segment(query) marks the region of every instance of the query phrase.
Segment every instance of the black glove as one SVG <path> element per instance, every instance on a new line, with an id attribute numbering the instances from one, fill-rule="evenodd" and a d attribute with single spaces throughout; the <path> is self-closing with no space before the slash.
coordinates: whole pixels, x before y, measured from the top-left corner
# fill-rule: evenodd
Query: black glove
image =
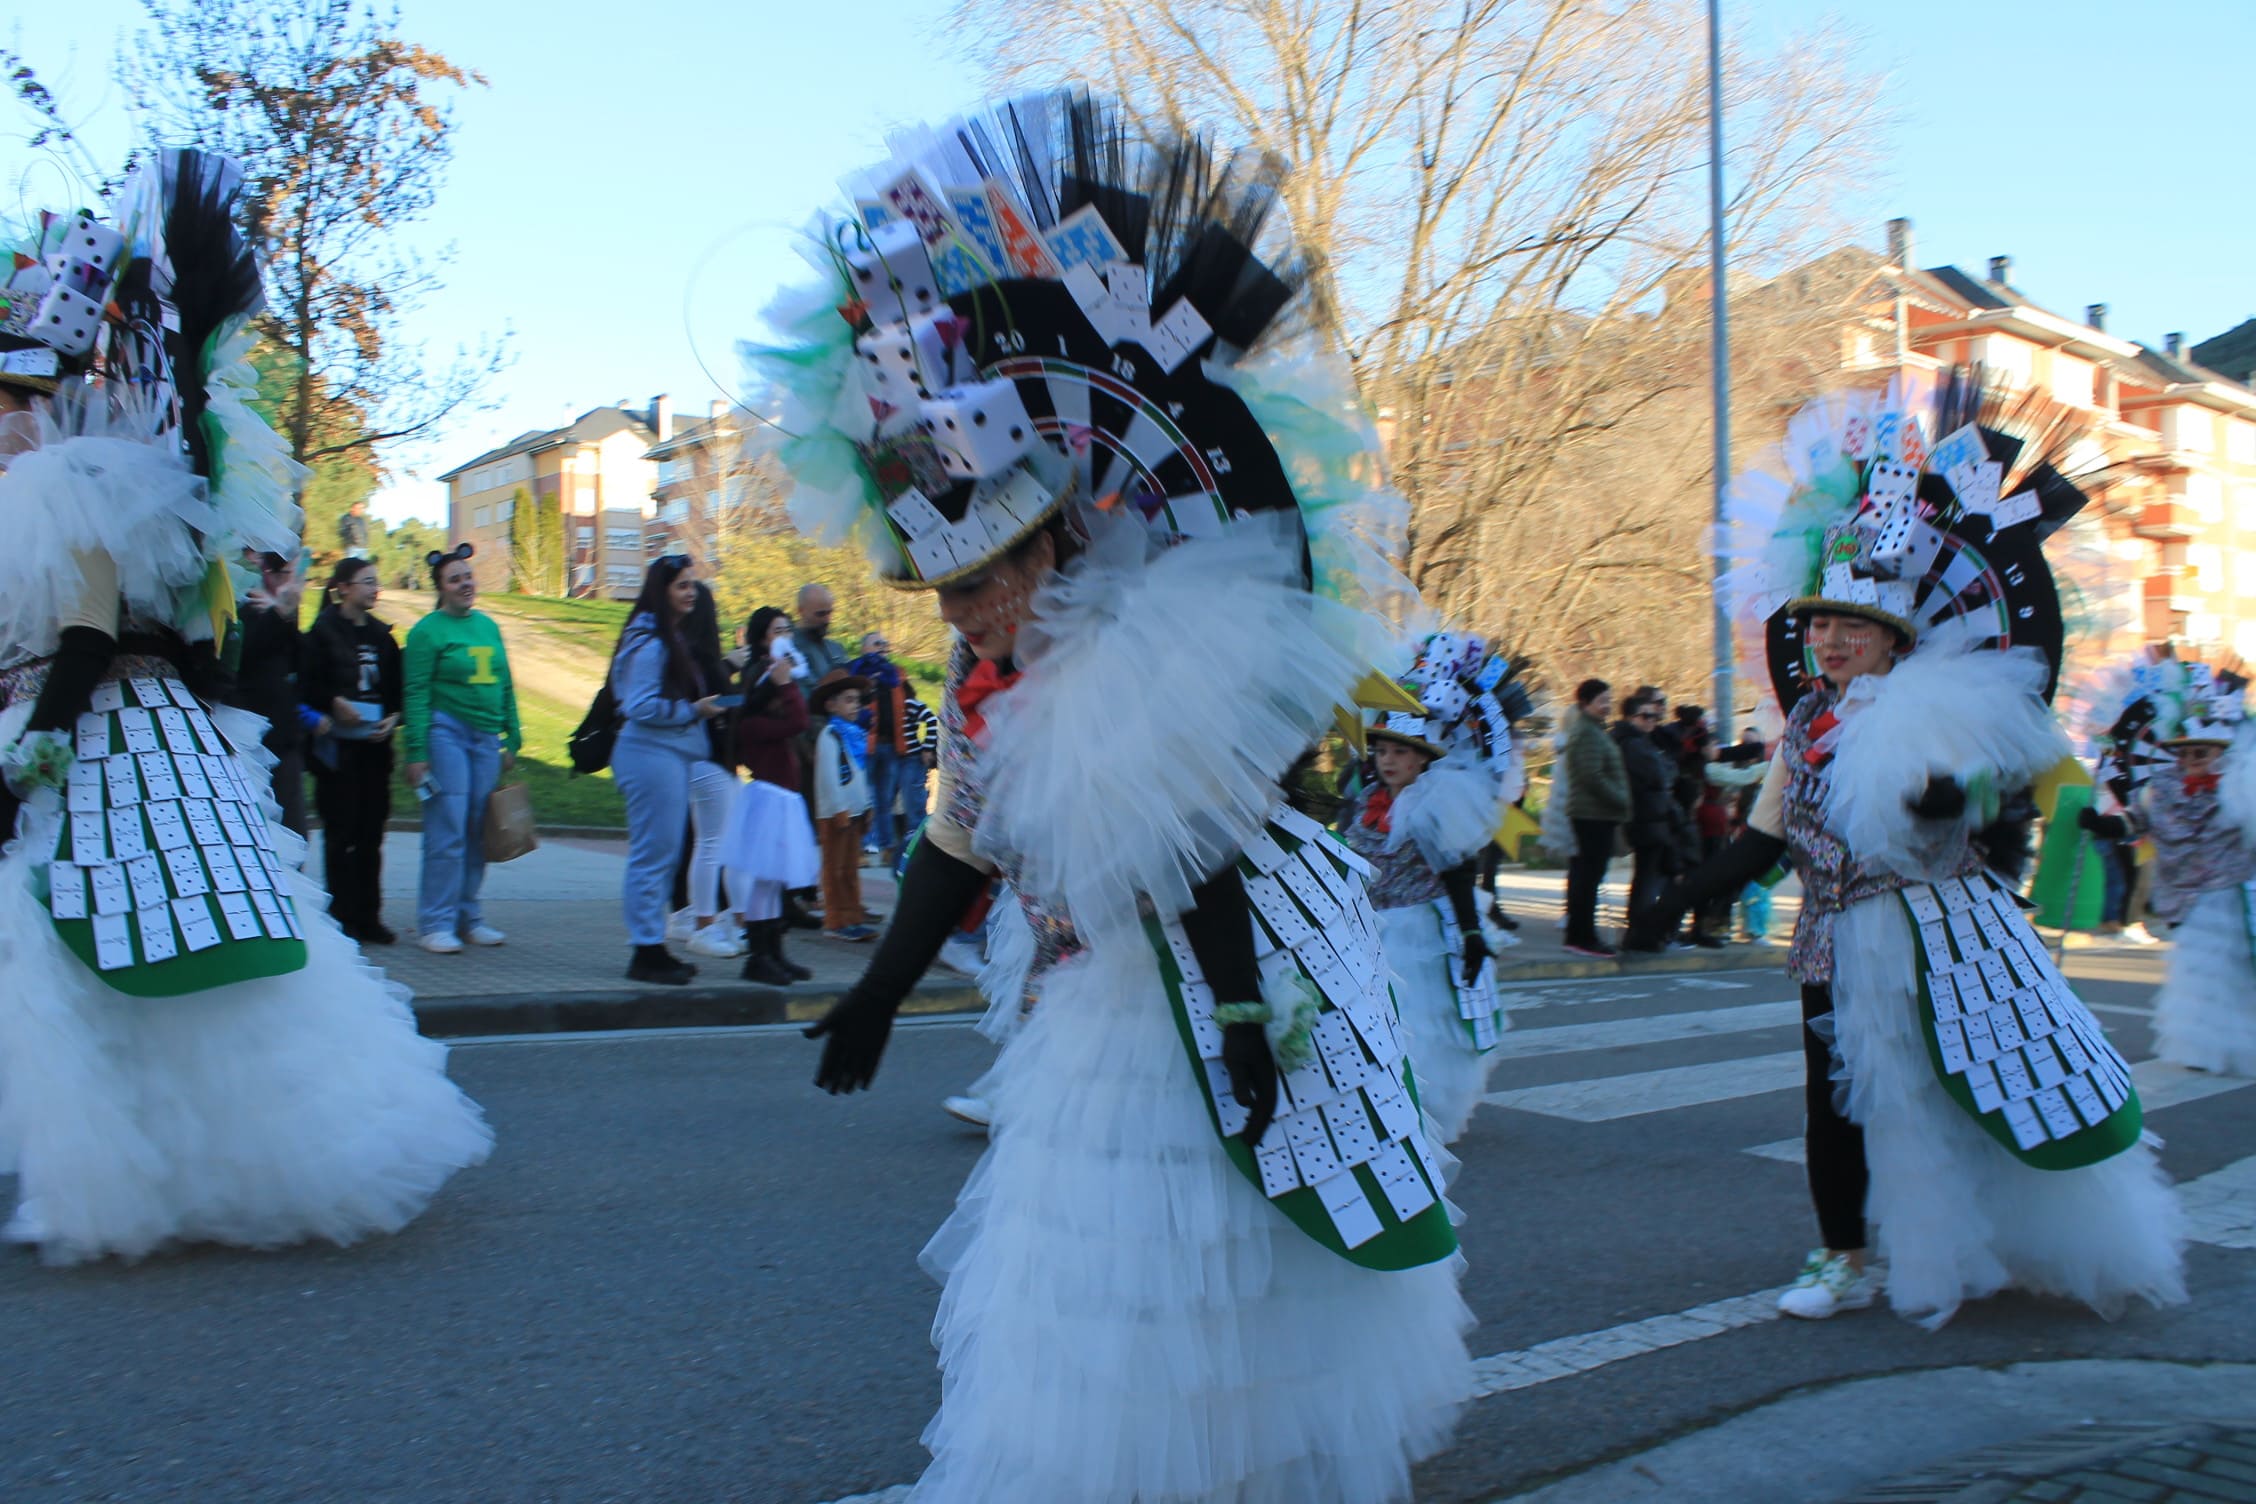
<path id="1" fill-rule="evenodd" d="M 1464 933 L 1462 953 L 1464 986 L 1469 988 L 1476 984 L 1482 966 L 1491 958 L 1491 952 L 1483 936 L 1477 927 Z"/>
<path id="2" fill-rule="evenodd" d="M 1769 871 L 1786 851 L 1785 841 L 1749 826 L 1736 840 L 1685 876 L 1669 883 L 1643 914 L 1632 914 L 1625 943 L 1632 949 L 1658 949 L 1665 938 L 1677 932 L 1688 912 L 1728 895 L 1734 896 L 1749 883 Z"/>
<path id="3" fill-rule="evenodd" d="M 2121 840 L 2128 834 L 2127 822 L 2120 815 L 2104 815 L 2089 804 L 2078 811 L 2077 822 L 2081 829 L 2093 835 L 2109 839 Z"/>
<path id="4" fill-rule="evenodd" d="M 1233 1100 L 1249 1111 L 1242 1137 L 1248 1148 L 1257 1148 L 1275 1116 L 1278 1094 L 1278 1074 L 1264 1024 L 1240 1023 L 1223 1027 L 1222 1061 L 1229 1078 Z"/>
<path id="5" fill-rule="evenodd" d="M 887 1044 L 894 1014 L 988 882 L 987 874 L 943 852 L 933 841 L 920 841 L 903 873 L 894 912 L 861 978 L 822 1018 L 804 1030 L 805 1037 L 826 1041 L 815 1084 L 835 1095 L 869 1087 Z"/>
<path id="6" fill-rule="evenodd" d="M 1955 779 L 1948 776 L 1930 777 L 1925 788 L 1917 798 L 1906 801 L 1906 808 L 1914 815 L 1922 819 L 1939 820 L 1955 819 L 1964 813 L 1968 803 L 1965 791 Z"/>
<path id="7" fill-rule="evenodd" d="M 107 672 L 117 649 L 113 637 L 93 627 L 75 626 L 63 630 L 43 688 L 26 723 L 26 731 L 51 730 L 68 731 L 75 727 L 78 716 L 90 708 L 91 694 Z"/>

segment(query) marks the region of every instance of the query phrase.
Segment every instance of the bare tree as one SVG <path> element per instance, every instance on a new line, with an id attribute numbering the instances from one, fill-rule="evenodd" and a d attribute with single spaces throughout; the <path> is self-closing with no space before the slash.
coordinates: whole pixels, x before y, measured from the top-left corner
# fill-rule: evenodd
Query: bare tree
<path id="1" fill-rule="evenodd" d="M 1600 5 L 1576 0 L 961 0 L 957 22 L 998 64 L 999 85 L 1079 78 L 1149 117 L 1182 120 L 1293 163 L 1287 195 L 1297 237 L 1320 258 L 1313 303 L 1324 333 L 1348 354 L 1386 435 L 1394 479 L 1412 503 L 1410 574 L 1430 603 L 1456 621 L 1500 636 L 1556 678 L 1592 668 L 1648 675 L 1612 655 L 1658 643 L 1704 644 L 1706 465 L 1706 360 L 1704 30 L 1695 0 Z M 1778 272 L 1809 259 L 1840 232 L 1830 210 L 1867 161 L 1876 92 L 1836 41 L 1820 38 L 1761 55 L 1742 45 L 1727 49 L 1727 111 L 1733 127 L 1728 235 L 1734 263 Z M 1775 286 L 1749 307 L 1767 327 L 1739 344 L 1741 387 L 1760 361 L 1825 362 L 1849 293 L 1828 285 Z"/>
<path id="2" fill-rule="evenodd" d="M 289 366 L 277 406 L 277 426 L 300 462 L 381 453 L 385 446 L 421 435 L 477 399 L 484 382 L 506 364 L 502 339 L 488 340 L 440 369 L 395 335 L 401 320 L 438 285 L 434 268 L 398 248 L 401 228 L 431 210 L 453 150 L 449 90 L 484 85 L 483 77 L 399 36 L 399 17 L 355 0 L 142 0 L 152 24 L 120 61 L 120 79 L 174 140 L 224 152 L 245 164 L 251 228 L 269 243 L 267 336 Z"/>

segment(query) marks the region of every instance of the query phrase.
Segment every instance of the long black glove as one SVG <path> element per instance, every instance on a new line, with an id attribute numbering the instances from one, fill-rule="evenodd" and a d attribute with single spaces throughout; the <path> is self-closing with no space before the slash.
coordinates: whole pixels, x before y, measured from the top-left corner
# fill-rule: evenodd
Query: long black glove
<path id="1" fill-rule="evenodd" d="M 1750 827 L 1728 846 L 1684 877 L 1671 881 L 1644 914 L 1632 916 L 1627 940 L 1631 948 L 1655 949 L 1663 938 L 1676 932 L 1687 912 L 1728 895 L 1736 895 L 1745 885 L 1769 871 L 1786 851 L 1786 841 Z"/>
<path id="2" fill-rule="evenodd" d="M 2078 811 L 2077 822 L 2081 829 L 2095 836 L 2122 841 L 2128 834 L 2128 823 L 2121 815 L 2104 815 L 2089 804 Z"/>
<path id="3" fill-rule="evenodd" d="M 91 694 L 107 672 L 117 648 L 113 637 L 92 627 L 74 626 L 63 630 L 44 685 L 24 728 L 26 734 L 38 731 L 72 732 L 78 716 L 90 708 Z M 0 781 L 0 842 L 14 838 L 21 799 Z"/>
<path id="4" fill-rule="evenodd" d="M 1916 817 L 1933 820 L 1954 820 L 1964 813 L 1968 803 L 1966 792 L 1955 778 L 1944 775 L 1931 777 L 1919 796 L 1906 801 L 1906 808 Z"/>
<path id="5" fill-rule="evenodd" d="M 860 979 L 820 1020 L 804 1029 L 805 1036 L 826 1042 L 814 1084 L 835 1095 L 867 1088 L 876 1074 L 898 1007 L 930 965 L 988 881 L 988 876 L 926 840 L 919 842 L 904 871 L 892 917 Z"/>
<path id="6" fill-rule="evenodd" d="M 1261 1002 L 1260 976 L 1254 953 L 1250 905 L 1235 861 L 1193 891 L 1193 906 L 1180 921 L 1200 968 L 1218 1003 Z M 1248 1147 L 1257 1147 L 1274 1118 L 1278 1095 L 1277 1069 L 1264 1026 L 1255 1022 L 1224 1026 L 1222 1062 L 1230 1080 L 1233 1099 L 1249 1113 L 1242 1137 Z"/>
<path id="7" fill-rule="evenodd" d="M 1481 968 L 1491 954 L 1482 932 L 1474 899 L 1474 888 L 1477 858 L 1438 874 L 1461 933 L 1464 986 L 1470 987 L 1475 984 Z"/>

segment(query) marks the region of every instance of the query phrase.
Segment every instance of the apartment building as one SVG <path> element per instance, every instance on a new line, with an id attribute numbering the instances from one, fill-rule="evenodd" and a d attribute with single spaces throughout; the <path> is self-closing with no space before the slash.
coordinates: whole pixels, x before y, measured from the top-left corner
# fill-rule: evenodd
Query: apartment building
<path id="1" fill-rule="evenodd" d="M 2092 430 L 2084 460 L 2110 466 L 2077 530 L 2086 554 L 2105 554 L 2062 571 L 2116 630 L 2097 650 L 2109 653 L 2171 639 L 2202 652 L 2232 651 L 2256 660 L 2256 393 L 2247 382 L 2202 364 L 2174 333 L 2160 350 L 2108 332 L 2105 304 L 2089 305 L 2079 320 L 2040 306 L 2013 285 L 2010 257 L 1992 257 L 1982 276 L 1952 266 L 1916 267 L 1911 223 L 1895 219 L 1854 316 L 1842 330 L 1843 368 L 1873 375 L 1975 362 L 2016 387 L 2034 387 L 2090 416 Z M 2256 359 L 2256 320 L 2198 348 L 2231 359 L 2243 346 Z"/>
<path id="2" fill-rule="evenodd" d="M 525 432 L 440 476 L 449 488 L 449 543 L 475 542 L 474 562 L 482 589 L 504 589 L 511 579 L 511 526 L 519 500 L 561 511 L 569 593 L 630 600 L 639 589 L 648 554 L 646 528 L 655 511 L 658 467 L 649 457 L 652 445 L 673 432 L 670 399 L 660 394 L 646 410 L 616 405 L 591 409 L 563 427 Z"/>

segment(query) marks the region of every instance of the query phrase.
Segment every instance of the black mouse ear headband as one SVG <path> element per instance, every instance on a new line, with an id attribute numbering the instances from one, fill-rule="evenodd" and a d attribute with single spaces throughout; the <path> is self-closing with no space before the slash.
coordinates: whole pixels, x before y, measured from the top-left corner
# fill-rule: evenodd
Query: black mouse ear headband
<path id="1" fill-rule="evenodd" d="M 474 543 L 466 540 L 449 552 L 431 551 L 426 556 L 426 566 L 434 573 L 446 563 L 471 558 L 474 553 Z"/>

